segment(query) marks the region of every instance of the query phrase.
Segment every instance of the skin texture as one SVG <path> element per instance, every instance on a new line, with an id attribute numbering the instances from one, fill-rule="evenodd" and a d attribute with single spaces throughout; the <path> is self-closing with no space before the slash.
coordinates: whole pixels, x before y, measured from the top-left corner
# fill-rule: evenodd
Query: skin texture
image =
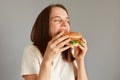
<path id="1" fill-rule="evenodd" d="M 54 7 L 51 12 L 52 12 L 50 16 L 49 22 L 50 22 L 49 26 L 50 24 L 50 33 L 52 37 L 55 37 L 58 32 L 63 31 L 70 31 L 69 18 L 66 12 L 66 11 L 61 8 L 57 7 Z"/>
<path id="2" fill-rule="evenodd" d="M 65 47 L 62 47 L 67 44 L 70 40 L 69 36 L 63 36 L 64 32 L 64 31 L 68 31 L 69 33 L 70 29 L 69 19 L 68 15 L 65 10 L 59 7 L 53 7 L 51 11 L 49 22 L 49 24 L 50 28 L 49 33 L 52 37 L 52 40 L 49 41 L 46 49 L 45 54 L 43 58 L 43 60 L 40 67 L 40 71 L 39 74 L 34 74 L 22 76 L 26 79 L 24 80 L 50 80 L 50 79 L 51 73 L 50 75 L 51 70 L 52 62 L 59 53 L 60 52 L 61 52 L 71 47 L 70 45 Z M 84 40 L 83 46 L 75 46 L 74 49 L 75 49 L 74 51 L 74 55 L 77 62 L 78 68 L 76 68 L 77 74 L 76 80 L 88 80 L 87 77 L 85 68 L 84 59 L 85 55 L 87 51 L 87 46 L 86 41 L 82 36 L 83 42 Z"/>

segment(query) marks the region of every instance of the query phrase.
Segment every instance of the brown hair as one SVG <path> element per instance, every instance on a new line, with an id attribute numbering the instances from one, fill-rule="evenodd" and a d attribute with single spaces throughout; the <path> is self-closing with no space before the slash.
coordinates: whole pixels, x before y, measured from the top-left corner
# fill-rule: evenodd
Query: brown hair
<path id="1" fill-rule="evenodd" d="M 33 26 L 31 34 L 31 41 L 33 42 L 33 46 L 34 44 L 40 51 L 43 57 L 45 52 L 48 42 L 51 40 L 51 36 L 49 34 L 49 21 L 51 10 L 53 7 L 59 7 L 65 10 L 67 13 L 68 15 L 68 11 L 67 10 L 63 5 L 59 4 L 54 4 L 50 5 L 43 10 L 38 16 Z M 70 54 L 70 49 L 67 50 L 63 52 L 62 53 L 63 59 L 67 60 L 68 62 L 68 51 Z M 73 58 L 69 59 L 72 60 L 73 60 Z"/>

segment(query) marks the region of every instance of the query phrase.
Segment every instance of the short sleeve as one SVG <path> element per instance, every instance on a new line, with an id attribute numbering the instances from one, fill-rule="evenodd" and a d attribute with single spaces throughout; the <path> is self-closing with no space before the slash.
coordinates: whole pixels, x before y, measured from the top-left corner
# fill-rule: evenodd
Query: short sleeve
<path id="1" fill-rule="evenodd" d="M 39 74 L 40 66 L 42 59 L 42 55 L 41 57 L 40 52 L 34 45 L 30 45 L 26 47 L 23 52 L 22 62 L 21 69 L 21 75 L 23 76 L 24 75 L 35 74 Z"/>

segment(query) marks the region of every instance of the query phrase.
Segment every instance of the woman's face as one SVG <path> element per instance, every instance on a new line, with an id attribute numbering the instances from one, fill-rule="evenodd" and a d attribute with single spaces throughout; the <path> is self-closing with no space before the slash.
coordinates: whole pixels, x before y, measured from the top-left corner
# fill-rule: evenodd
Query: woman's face
<path id="1" fill-rule="evenodd" d="M 70 31 L 70 29 L 69 18 L 67 12 L 63 9 L 59 7 L 53 7 L 51 11 L 50 17 L 49 20 L 49 28 L 50 26 L 49 34 L 50 34 L 52 38 L 56 36 L 59 32 L 64 31 Z"/>

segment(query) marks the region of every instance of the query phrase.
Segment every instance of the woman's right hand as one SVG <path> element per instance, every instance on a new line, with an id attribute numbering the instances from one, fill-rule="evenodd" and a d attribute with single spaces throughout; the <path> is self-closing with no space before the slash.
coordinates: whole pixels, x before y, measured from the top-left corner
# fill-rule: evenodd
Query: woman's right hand
<path id="1" fill-rule="evenodd" d="M 43 56 L 43 61 L 51 64 L 52 62 L 58 54 L 62 53 L 61 52 L 66 50 L 72 46 L 65 46 L 70 40 L 69 36 L 65 35 L 67 36 L 63 36 L 64 32 L 61 32 L 56 36 L 49 42 L 48 43 L 45 53 L 44 58 Z"/>

